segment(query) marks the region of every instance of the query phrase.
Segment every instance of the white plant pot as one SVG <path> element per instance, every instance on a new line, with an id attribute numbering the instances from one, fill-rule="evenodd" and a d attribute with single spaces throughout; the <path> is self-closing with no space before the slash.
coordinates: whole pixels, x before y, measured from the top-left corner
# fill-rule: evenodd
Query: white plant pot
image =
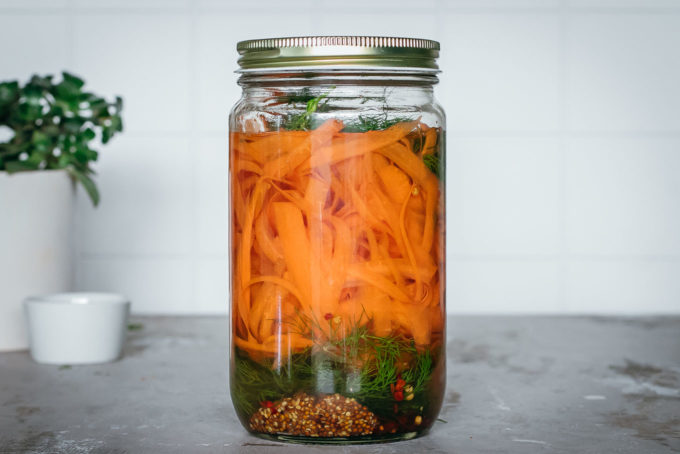
<path id="1" fill-rule="evenodd" d="M 24 172 L 10 175 L 0 170 L 0 351 L 28 349 L 28 340 L 22 305 L 23 300 L 31 295 L 70 291 L 73 277 L 72 230 L 75 192 L 73 182 L 64 170 Z"/>

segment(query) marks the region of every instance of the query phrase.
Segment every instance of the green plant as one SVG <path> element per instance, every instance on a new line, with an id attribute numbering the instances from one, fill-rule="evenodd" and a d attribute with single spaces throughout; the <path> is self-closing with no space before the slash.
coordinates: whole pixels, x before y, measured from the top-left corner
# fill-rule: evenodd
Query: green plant
<path id="1" fill-rule="evenodd" d="M 42 77 L 35 74 L 23 87 L 18 81 L 8 81 L 0 83 L 0 125 L 10 128 L 14 134 L 5 142 L 0 142 L 0 171 L 14 172 L 54 169 L 64 169 L 84 187 L 95 206 L 99 203 L 99 194 L 92 177 L 95 173 L 90 164 L 98 159 L 98 153 L 90 144 L 99 136 L 101 143 L 105 144 L 118 132 L 123 130 L 121 114 L 123 103 L 119 96 L 112 103 L 93 93 L 83 91 L 84 80 L 63 71 L 61 82 L 55 83 L 51 75 Z"/>

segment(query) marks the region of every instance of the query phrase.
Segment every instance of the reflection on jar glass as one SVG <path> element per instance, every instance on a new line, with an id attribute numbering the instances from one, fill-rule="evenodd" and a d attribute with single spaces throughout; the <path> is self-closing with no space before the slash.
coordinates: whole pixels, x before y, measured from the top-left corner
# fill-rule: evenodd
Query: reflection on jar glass
<path id="1" fill-rule="evenodd" d="M 231 395 L 239 418 L 247 430 L 259 436 L 299 442 L 350 443 L 407 439 L 426 433 L 438 415 L 445 387 L 445 321 L 444 112 L 433 98 L 439 44 L 432 41 L 400 38 L 314 37 L 247 41 L 239 43 L 242 96 L 230 115 L 231 335 Z"/>

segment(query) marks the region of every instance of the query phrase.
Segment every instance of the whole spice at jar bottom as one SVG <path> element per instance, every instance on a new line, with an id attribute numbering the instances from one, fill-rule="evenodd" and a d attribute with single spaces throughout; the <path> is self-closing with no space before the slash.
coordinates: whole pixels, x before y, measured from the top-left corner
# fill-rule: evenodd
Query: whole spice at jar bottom
<path id="1" fill-rule="evenodd" d="M 256 432 L 273 434 L 280 433 L 313 437 L 344 437 L 366 435 L 372 435 L 378 423 L 377 416 L 352 398 L 348 398 L 339 394 L 327 395 L 318 398 L 302 393 L 291 397 L 287 397 L 258 409 L 250 419 L 250 428 Z"/>

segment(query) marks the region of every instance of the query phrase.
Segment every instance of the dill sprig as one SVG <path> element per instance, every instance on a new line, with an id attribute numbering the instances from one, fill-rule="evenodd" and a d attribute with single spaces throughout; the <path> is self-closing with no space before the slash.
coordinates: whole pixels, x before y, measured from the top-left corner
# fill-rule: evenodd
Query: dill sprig
<path id="1" fill-rule="evenodd" d="M 264 359 L 260 362 L 255 361 L 243 350 L 235 347 L 231 372 L 232 387 L 232 400 L 237 411 L 242 414 L 252 414 L 263 401 L 275 401 L 301 390 L 308 389 L 312 386 L 313 371 L 311 364 L 310 348 L 301 353 L 292 355 L 288 364 L 284 367 L 278 368 L 274 367 L 274 360 L 269 358 Z"/>
<path id="2" fill-rule="evenodd" d="M 280 101 L 288 104 L 305 103 L 305 104 L 309 101 L 315 98 L 315 96 L 309 87 L 305 87 L 301 90 L 279 98 Z"/>
<path id="3" fill-rule="evenodd" d="M 370 131 L 383 130 L 402 122 L 409 122 L 415 120 L 410 117 L 396 117 L 390 118 L 386 112 L 376 115 L 365 116 L 359 115 L 356 121 L 348 124 L 343 128 L 343 132 L 365 132 Z"/>
<path id="4" fill-rule="evenodd" d="M 305 111 L 300 114 L 294 115 L 286 121 L 283 127 L 288 130 L 308 130 L 313 129 L 312 117 L 314 113 L 324 111 L 328 103 L 328 98 L 330 91 L 317 96 L 312 97 L 309 91 L 304 90 L 298 94 L 291 95 L 288 99 L 288 104 L 294 104 L 304 102 L 306 103 Z M 326 99 L 323 104 L 320 104 L 323 99 Z M 333 85 L 330 90 L 335 88 Z"/>
<path id="5" fill-rule="evenodd" d="M 339 393 L 348 397 L 353 397 L 379 416 L 389 419 L 396 417 L 394 404 L 398 404 L 399 413 L 422 412 L 420 408 L 429 406 L 427 389 L 434 369 L 433 356 L 429 349 L 418 349 L 413 340 L 399 335 L 380 336 L 372 335 L 369 329 L 370 322 L 364 311 L 358 317 L 350 321 L 351 325 L 347 332 L 336 325 L 335 319 L 320 320 L 299 315 L 295 324 L 297 332 L 314 340 L 314 346 L 290 357 L 288 362 L 277 368 L 273 359 L 254 360 L 247 353 L 236 348 L 232 372 L 232 395 L 235 407 L 242 414 L 251 415 L 263 401 L 274 401 L 299 392 Z M 410 400 L 396 401 L 392 387 L 400 377 L 412 388 Z"/>
<path id="6" fill-rule="evenodd" d="M 423 155 L 423 161 L 430 171 L 436 175 L 438 179 L 441 179 L 441 173 L 443 169 L 442 168 L 440 154 L 439 150 L 435 151 L 437 152 L 431 154 Z"/>
<path id="7" fill-rule="evenodd" d="M 300 91 L 281 98 L 281 101 L 292 105 L 306 103 L 305 111 L 291 116 L 283 123 L 283 128 L 287 130 L 297 130 L 308 131 L 316 128 L 321 122 L 314 118 L 315 113 L 329 111 L 330 91 L 317 96 L 314 96 L 309 88 L 306 87 Z M 414 116 L 405 116 L 389 117 L 387 108 L 386 97 L 380 98 L 385 102 L 381 113 L 369 115 L 358 115 L 356 120 L 345 123 L 342 132 L 359 133 L 385 130 L 399 123 L 415 121 Z M 423 155 L 422 159 L 431 172 L 441 180 L 443 167 L 441 154 L 439 146 L 436 152 Z M 413 140 L 413 153 L 421 153 L 422 140 Z M 332 85 L 331 90 L 336 87 Z"/>

